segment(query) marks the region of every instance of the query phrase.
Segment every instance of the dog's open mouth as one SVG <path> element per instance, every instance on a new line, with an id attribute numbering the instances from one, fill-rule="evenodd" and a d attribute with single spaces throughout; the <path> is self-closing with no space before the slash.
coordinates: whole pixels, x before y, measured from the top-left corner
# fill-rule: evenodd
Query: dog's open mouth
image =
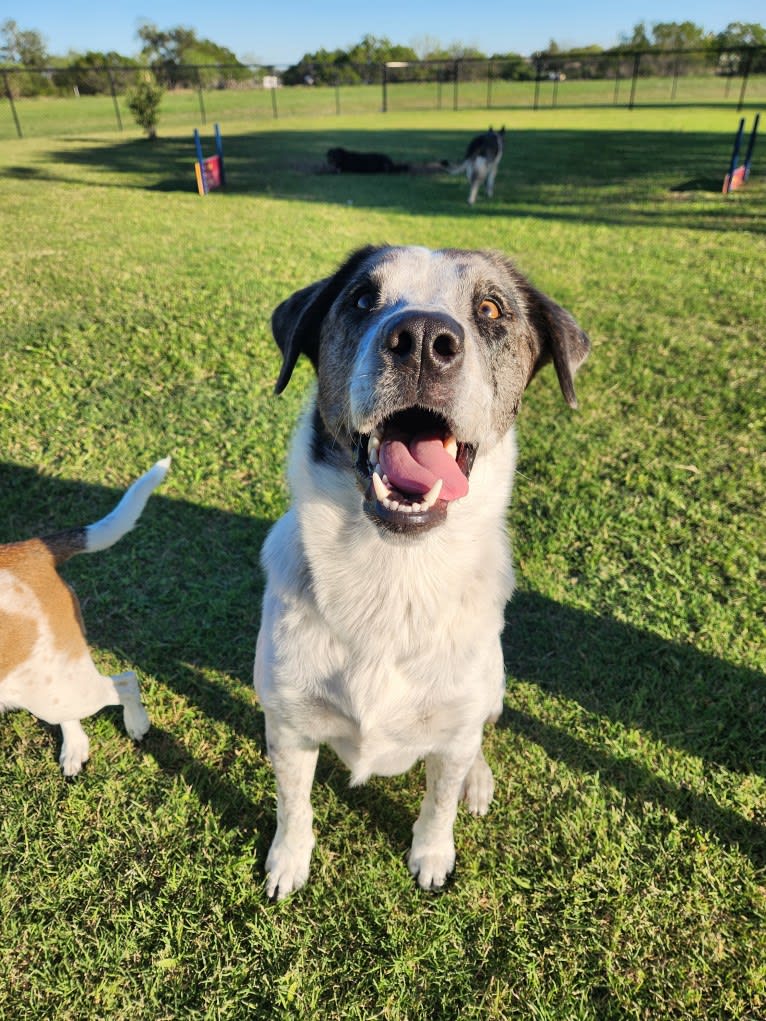
<path id="1" fill-rule="evenodd" d="M 357 443 L 357 471 L 365 496 L 365 510 L 375 520 L 394 531 L 403 532 L 429 529 L 445 520 L 449 503 L 466 495 L 469 487 L 469 477 L 476 451 L 472 445 L 458 441 L 445 419 L 425 409 L 413 408 L 399 412 L 387 419 L 370 434 L 359 436 Z"/>

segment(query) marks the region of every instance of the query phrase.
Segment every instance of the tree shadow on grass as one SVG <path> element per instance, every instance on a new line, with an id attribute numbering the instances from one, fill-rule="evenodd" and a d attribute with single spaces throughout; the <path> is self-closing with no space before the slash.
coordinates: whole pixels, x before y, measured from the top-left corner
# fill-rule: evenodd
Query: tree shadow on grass
<path id="1" fill-rule="evenodd" d="M 103 556 L 76 558 L 63 570 L 80 597 L 91 643 L 116 654 L 186 700 L 207 717 L 224 724 L 239 738 L 265 751 L 263 717 L 255 705 L 250 685 L 262 587 L 257 555 L 271 522 L 162 496 L 161 489 L 153 495 L 136 530 Z M 534 592 L 519 592 L 510 603 L 504 645 L 510 677 L 530 681 L 549 694 L 571 700 L 593 715 L 645 732 L 657 740 L 703 759 L 709 765 L 743 773 L 766 773 L 766 680 L 763 675 L 615 621 L 558 604 Z M 629 807 L 637 811 L 647 797 L 766 862 L 765 828 L 715 804 L 713 800 L 655 776 L 649 769 L 599 746 L 598 735 L 589 743 L 517 709 L 507 709 L 501 721 L 577 771 L 598 772 L 604 781 L 624 791 Z M 28 468 L 0 463 L 0 519 L 3 523 L 2 541 L 13 541 L 96 520 L 111 509 L 123 491 L 42 476 Z M 168 774 L 180 774 L 229 829 L 257 828 L 261 858 L 267 846 L 261 834 L 274 832 L 273 801 L 256 803 L 225 774 L 196 759 L 184 746 L 182 734 L 153 726 L 143 744 Z M 322 752 L 317 776 L 352 810 L 406 846 L 412 820 L 410 812 L 378 782 L 358 791 L 348 789 L 345 772 L 330 753 Z"/>
<path id="2" fill-rule="evenodd" d="M 473 208 L 468 208 L 466 180 L 443 173 L 375 175 L 339 175 L 326 172 L 325 153 L 332 146 L 385 152 L 395 160 L 421 167 L 444 160 L 460 162 L 471 131 L 354 131 L 334 129 L 330 120 L 313 132 L 279 130 L 225 135 L 224 140 L 227 187 L 206 197 L 204 201 L 226 201 L 229 196 L 249 194 L 419 214 L 480 218 L 521 217 L 624 226 L 636 225 L 716 230 L 741 226 L 741 210 L 719 193 L 730 156 L 730 138 L 716 133 L 539 130 L 509 131 L 494 200 L 481 196 Z M 88 139 L 48 153 L 51 163 L 89 171 L 81 177 L 61 178 L 59 167 L 39 173 L 40 181 L 55 179 L 100 186 L 196 193 L 192 137 L 168 137 L 151 142 L 140 138 L 105 146 Z M 766 224 L 749 217 L 748 230 L 766 233 Z M 4 173 L 23 178 L 23 168 L 17 165 Z M 678 202 L 683 193 L 690 201 Z"/>

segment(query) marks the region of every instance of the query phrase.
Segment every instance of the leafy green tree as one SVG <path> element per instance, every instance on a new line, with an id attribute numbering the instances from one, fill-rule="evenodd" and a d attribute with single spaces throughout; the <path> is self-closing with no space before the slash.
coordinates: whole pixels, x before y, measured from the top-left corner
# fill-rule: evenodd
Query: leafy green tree
<path id="1" fill-rule="evenodd" d="M 714 46 L 717 51 L 731 51 L 720 55 L 719 61 L 724 73 L 735 74 L 741 73 L 744 68 L 748 66 L 751 73 L 766 73 L 766 28 L 756 23 L 732 22 L 720 33 L 715 36 Z M 753 53 L 751 47 L 761 47 Z"/>
<path id="2" fill-rule="evenodd" d="M 290 66 L 283 74 L 284 84 L 317 84 L 332 85 L 336 83 L 351 84 L 376 82 L 380 80 L 382 64 L 392 61 L 414 63 L 419 59 L 413 47 L 394 44 L 385 37 L 379 38 L 368 34 L 347 50 L 338 49 L 331 51 L 321 49 L 313 53 L 306 53 L 297 64 Z"/>
<path id="3" fill-rule="evenodd" d="M 506 80 L 532 80 L 535 76 L 534 64 L 519 54 L 508 53 L 506 54 L 494 54 L 491 58 L 493 65 L 493 71 L 496 76 Z"/>
<path id="4" fill-rule="evenodd" d="M 231 50 L 206 39 L 199 39 L 193 29 L 180 26 L 167 30 L 160 30 L 152 23 L 143 23 L 138 30 L 138 35 L 143 44 L 141 55 L 153 69 L 159 81 L 170 87 L 193 87 L 200 83 L 210 86 L 224 86 L 227 80 L 243 80 L 251 74 Z M 218 70 L 219 65 L 226 69 Z M 194 69 L 201 66 L 200 71 Z"/>
<path id="5" fill-rule="evenodd" d="M 766 46 L 766 28 L 759 24 L 754 23 L 732 22 L 720 33 L 715 36 L 715 43 L 718 48 L 732 48 L 756 46 Z"/>
<path id="6" fill-rule="evenodd" d="M 710 44 L 711 36 L 704 28 L 689 21 L 679 23 L 675 22 L 657 23 L 652 26 L 652 43 L 654 47 L 665 50 L 672 49 L 681 49 L 696 50 L 703 49 Z"/>
<path id="7" fill-rule="evenodd" d="M 111 75 L 117 91 L 123 92 L 134 77 L 134 73 L 122 69 L 129 68 L 137 68 L 141 66 L 135 59 L 123 56 L 115 51 L 105 53 L 98 51 L 88 51 L 83 54 L 71 53 L 65 64 L 53 74 L 53 82 L 60 89 L 75 90 L 81 95 L 108 94 L 111 90 L 110 72 L 105 69 L 112 68 Z"/>
<path id="8" fill-rule="evenodd" d="M 642 21 L 635 25 L 631 35 L 622 34 L 620 37 L 620 48 L 631 49 L 646 49 L 650 48 L 650 41 L 646 27 L 646 23 Z"/>
<path id="9" fill-rule="evenodd" d="M 137 123 L 145 132 L 150 140 L 154 140 L 157 136 L 157 125 L 159 117 L 159 107 L 164 91 L 149 72 L 144 72 L 134 86 L 128 90 L 127 97 L 128 106 L 134 116 Z"/>
<path id="10" fill-rule="evenodd" d="M 0 27 L 0 34 L 2 41 L 0 48 L 0 60 L 12 64 L 18 64 L 28 67 L 44 67 L 47 62 L 47 54 L 45 45 L 41 34 L 35 30 L 22 30 L 13 19 L 7 19 Z"/>
<path id="11" fill-rule="evenodd" d="M 36 69 L 44 67 L 50 62 L 43 39 L 38 30 L 21 30 L 15 20 L 9 19 L 0 25 L 0 63 L 18 71 L 23 68 L 29 69 L 29 73 L 16 73 L 10 77 L 10 87 L 15 95 L 24 96 L 36 96 L 50 94 L 54 91 L 52 83 L 47 76 L 38 73 Z"/>

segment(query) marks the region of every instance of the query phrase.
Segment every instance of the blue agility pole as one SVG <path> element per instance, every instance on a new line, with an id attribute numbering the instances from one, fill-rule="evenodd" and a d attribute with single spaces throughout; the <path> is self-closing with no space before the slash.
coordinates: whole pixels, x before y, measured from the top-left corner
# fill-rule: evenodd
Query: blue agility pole
<path id="1" fill-rule="evenodd" d="M 750 173 L 750 169 L 754 147 L 760 120 L 760 113 L 758 113 L 755 118 L 754 125 L 750 137 L 744 163 L 744 181 L 748 180 Z"/>

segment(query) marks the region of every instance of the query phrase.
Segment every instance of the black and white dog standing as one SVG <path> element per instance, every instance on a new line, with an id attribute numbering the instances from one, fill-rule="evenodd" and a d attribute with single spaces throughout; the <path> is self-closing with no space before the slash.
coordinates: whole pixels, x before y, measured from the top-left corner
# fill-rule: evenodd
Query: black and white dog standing
<path id="1" fill-rule="evenodd" d="M 576 407 L 573 377 L 591 345 L 570 314 L 535 288 L 502 255 L 485 252 L 371 246 L 355 253 L 334 275 L 307 286 L 284 301 L 273 314 L 272 328 L 284 359 L 276 390 L 284 390 L 299 356 L 305 353 L 317 370 L 317 385 L 294 439 L 289 465 L 292 506 L 271 530 L 261 554 L 267 578 L 253 677 L 265 715 L 268 747 L 277 782 L 277 830 L 266 861 L 268 896 L 284 897 L 305 883 L 314 842 L 310 796 L 319 745 L 327 742 L 350 769 L 352 784 L 408 770 L 418 760 L 425 759 L 427 784 L 407 861 L 422 888 L 441 888 L 455 863 L 453 825 L 461 796 L 472 813 L 486 814 L 493 792 L 493 776 L 481 750 L 483 727 L 501 713 L 505 678 L 500 636 L 514 581 L 505 520 L 515 463 L 514 423 L 526 385 L 542 365 L 552 360 L 567 404 Z"/>
<path id="2" fill-rule="evenodd" d="M 490 127 L 488 131 L 474 137 L 469 143 L 464 160 L 459 164 L 449 168 L 450 174 L 466 173 L 469 184 L 468 205 L 474 205 L 480 186 L 484 184 L 488 198 L 493 196 L 495 179 L 503 155 L 505 127 L 496 132 Z"/>

